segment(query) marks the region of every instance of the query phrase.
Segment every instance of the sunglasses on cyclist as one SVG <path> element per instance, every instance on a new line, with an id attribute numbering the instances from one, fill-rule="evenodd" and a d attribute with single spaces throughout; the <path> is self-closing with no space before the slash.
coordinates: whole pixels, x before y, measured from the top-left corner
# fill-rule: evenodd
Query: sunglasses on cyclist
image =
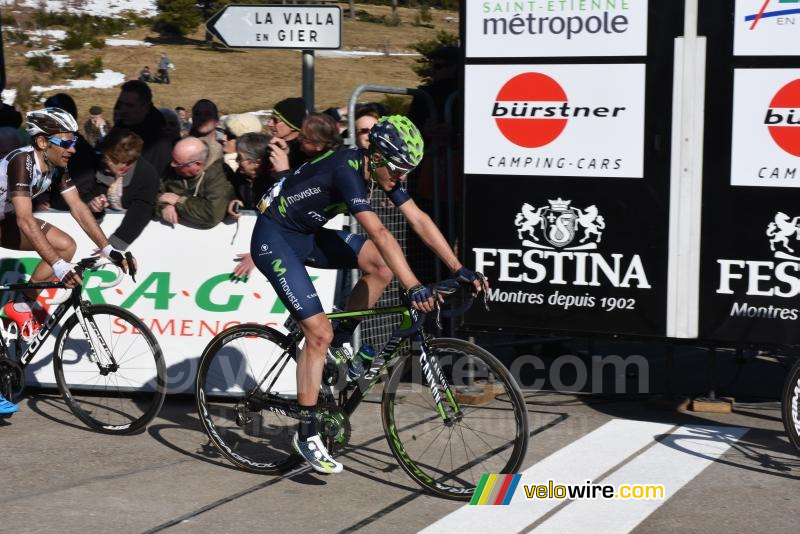
<path id="1" fill-rule="evenodd" d="M 68 149 L 73 148 L 77 143 L 79 139 L 75 138 L 69 140 L 63 139 L 56 137 L 47 138 L 49 142 L 61 148 Z"/>

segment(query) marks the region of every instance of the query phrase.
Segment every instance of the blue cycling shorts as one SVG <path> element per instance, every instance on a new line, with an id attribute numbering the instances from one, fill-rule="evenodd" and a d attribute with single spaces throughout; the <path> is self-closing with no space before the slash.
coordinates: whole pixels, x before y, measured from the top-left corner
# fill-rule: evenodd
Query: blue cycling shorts
<path id="1" fill-rule="evenodd" d="M 305 266 L 329 269 L 356 268 L 358 264 L 358 256 L 366 240 L 365 237 L 342 230 L 322 229 L 315 234 L 304 234 L 282 227 L 266 215 L 260 215 L 255 225 L 251 240 L 250 252 L 255 265 L 265 275 L 292 316 L 298 320 L 304 320 L 324 311 Z"/>

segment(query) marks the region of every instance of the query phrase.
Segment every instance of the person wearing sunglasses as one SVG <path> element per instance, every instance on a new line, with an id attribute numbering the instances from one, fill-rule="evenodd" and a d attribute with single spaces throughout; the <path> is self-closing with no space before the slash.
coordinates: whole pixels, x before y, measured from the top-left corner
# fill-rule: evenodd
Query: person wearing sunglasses
<path id="1" fill-rule="evenodd" d="M 406 290 L 414 308 L 426 312 L 433 311 L 433 297 L 412 271 L 398 242 L 370 206 L 371 188 L 380 187 L 408 220 L 410 225 L 461 281 L 474 285 L 476 293 L 483 288 L 475 273 L 462 265 L 449 245 L 429 216 L 420 210 L 402 187 L 407 174 L 419 164 L 423 156 L 423 140 L 417 127 L 404 116 L 394 115 L 382 118 L 370 129 L 368 150 L 358 149 L 338 150 L 341 143 L 336 122 L 327 115 L 312 112 L 302 125 L 301 136 L 308 150 L 322 148 L 322 152 L 276 184 L 259 203 L 258 210 L 263 214 L 258 216 L 251 240 L 250 255 L 257 268 L 266 276 L 278 296 L 303 330 L 307 341 L 297 357 L 297 397 L 300 410 L 299 427 L 292 441 L 295 450 L 319 473 L 339 473 L 343 467 L 329 453 L 318 435 L 316 410 L 324 363 L 330 347 L 332 359 L 338 361 L 344 349 L 339 341 L 351 338 L 356 325 L 352 322 L 340 321 L 335 331 L 326 316 L 306 267 L 341 269 L 360 268 L 364 273 L 351 292 L 347 309 L 373 307 L 394 275 Z M 368 237 L 323 227 L 329 220 L 340 213 L 352 213 Z"/>
<path id="2" fill-rule="evenodd" d="M 48 223 L 33 216 L 33 199 L 56 183 L 73 217 L 102 253 L 127 272 L 135 275 L 136 265 L 132 255 L 127 256 L 110 245 L 108 239 L 81 198 L 67 171 L 68 163 L 76 150 L 78 124 L 72 115 L 60 108 L 50 107 L 27 113 L 26 129 L 31 138 L 31 144 L 13 151 L 0 160 L 0 201 L 4 205 L 0 217 L 0 244 L 3 248 L 36 251 L 43 260 L 34 270 L 30 278 L 32 283 L 50 281 L 54 275 L 70 288 L 80 285 L 82 281 L 69 262 L 76 251 L 76 244 L 72 237 Z M 33 309 L 40 291 L 33 290 L 18 294 L 17 300 L 6 304 L 3 311 L 17 324 L 22 335 L 28 337 L 35 334 L 46 315 L 41 308 Z"/>

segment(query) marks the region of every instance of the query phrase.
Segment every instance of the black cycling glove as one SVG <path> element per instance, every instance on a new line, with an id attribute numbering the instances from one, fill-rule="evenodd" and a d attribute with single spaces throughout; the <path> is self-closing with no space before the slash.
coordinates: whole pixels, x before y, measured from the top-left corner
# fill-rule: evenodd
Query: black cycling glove
<path id="1" fill-rule="evenodd" d="M 432 295 L 429 289 L 425 286 L 421 285 L 418 285 L 413 287 L 408 290 L 408 296 L 412 303 L 422 304 L 427 302 L 429 298 L 432 298 Z"/>
<path id="2" fill-rule="evenodd" d="M 137 272 L 137 268 L 135 259 L 131 252 L 126 252 L 124 253 L 115 249 L 111 249 L 111 251 L 107 252 L 107 255 L 113 264 L 121 268 L 123 265 L 123 261 L 127 262 L 127 272 L 135 283 L 135 276 Z"/>

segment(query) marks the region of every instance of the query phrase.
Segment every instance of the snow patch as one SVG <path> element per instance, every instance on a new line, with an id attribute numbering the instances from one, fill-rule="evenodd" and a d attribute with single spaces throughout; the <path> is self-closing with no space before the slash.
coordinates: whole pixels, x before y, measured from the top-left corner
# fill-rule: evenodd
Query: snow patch
<path id="1" fill-rule="evenodd" d="M 345 57 L 349 58 L 372 57 L 417 57 L 421 54 L 414 52 L 387 52 L 367 50 L 318 50 L 314 52 L 316 57 L 337 58 L 341 58 Z"/>
<path id="2" fill-rule="evenodd" d="M 54 54 L 52 46 L 42 50 L 35 50 L 29 51 L 25 53 L 25 57 L 31 57 L 48 56 L 52 57 L 56 66 L 61 67 L 65 66 L 71 60 L 69 56 L 62 54 Z"/>
<path id="3" fill-rule="evenodd" d="M 3 89 L 2 92 L 2 102 L 8 105 L 13 105 L 16 99 L 17 93 L 17 89 Z"/>
<path id="4" fill-rule="evenodd" d="M 105 42 L 107 46 L 144 46 L 148 47 L 153 45 L 151 43 L 139 40 L 127 39 L 115 39 L 106 39 Z"/>
<path id="5" fill-rule="evenodd" d="M 55 12 L 65 11 L 77 14 L 84 14 L 96 16 L 116 16 L 125 11 L 132 11 L 154 17 L 157 13 L 156 0 L 116 0 L 112 1 L 106 0 L 46 0 L 46 11 Z M 37 9 L 41 2 L 37 0 L 17 0 L 21 6 Z M 0 7 L 14 7 L 15 0 L 0 0 Z"/>
<path id="6" fill-rule="evenodd" d="M 97 88 L 111 88 L 122 84 L 125 80 L 125 75 L 121 73 L 113 71 L 109 69 L 105 69 L 100 73 L 95 73 L 95 80 L 68 80 L 68 85 L 58 85 L 45 87 L 43 86 L 34 86 L 30 89 L 34 92 L 41 93 L 49 91 L 58 90 Z"/>

